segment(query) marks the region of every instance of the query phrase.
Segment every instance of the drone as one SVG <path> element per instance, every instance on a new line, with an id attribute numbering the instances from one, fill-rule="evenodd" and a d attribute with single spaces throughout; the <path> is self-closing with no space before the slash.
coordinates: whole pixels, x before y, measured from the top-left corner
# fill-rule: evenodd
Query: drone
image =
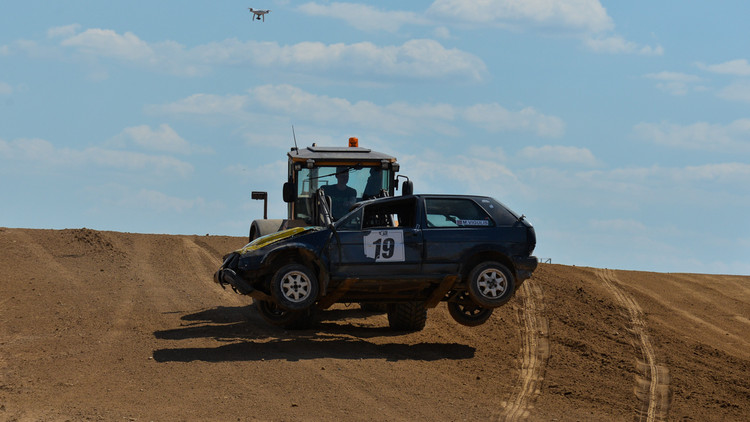
<path id="1" fill-rule="evenodd" d="M 253 13 L 254 15 L 255 20 L 262 20 L 264 23 L 265 14 L 267 14 L 271 12 L 271 10 L 258 10 L 251 8 L 249 8 L 250 13 Z"/>

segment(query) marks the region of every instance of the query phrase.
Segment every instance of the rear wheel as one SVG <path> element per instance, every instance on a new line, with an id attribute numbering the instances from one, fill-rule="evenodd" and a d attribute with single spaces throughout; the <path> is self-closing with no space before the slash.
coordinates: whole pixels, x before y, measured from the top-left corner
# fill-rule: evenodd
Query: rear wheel
<path id="1" fill-rule="evenodd" d="M 473 269 L 469 275 L 468 284 L 468 294 L 475 303 L 486 308 L 496 308 L 506 303 L 512 296 L 515 290 L 515 283 L 513 275 L 508 268 L 499 262 L 491 261 L 480 263 Z"/>
<path id="2" fill-rule="evenodd" d="M 456 302 L 448 302 L 447 304 L 449 313 L 455 321 L 462 325 L 471 327 L 480 325 L 486 322 L 493 313 L 493 309 L 481 307 L 472 301 L 465 292 L 460 294 Z"/>
<path id="3" fill-rule="evenodd" d="M 387 310 L 387 314 L 390 328 L 399 331 L 420 331 L 425 327 L 427 315 L 427 310 L 423 302 L 408 302 L 404 303 L 397 303 L 389 304 Z"/>
<path id="4" fill-rule="evenodd" d="M 317 278 L 310 268 L 300 264 L 292 263 L 283 266 L 275 273 L 271 281 L 270 289 L 272 295 L 279 305 L 281 307 L 287 310 L 296 311 L 308 309 L 313 305 L 317 298 L 319 290 L 319 286 Z"/>
<path id="5" fill-rule="evenodd" d="M 256 300 L 256 307 L 264 320 L 270 324 L 287 329 L 302 329 L 309 328 L 312 324 L 313 318 L 312 309 L 304 311 L 288 311 L 269 301 L 264 301 Z"/>
<path id="6" fill-rule="evenodd" d="M 383 303 L 373 302 L 361 302 L 360 305 L 361 309 L 368 312 L 384 313 L 387 312 L 387 304 Z"/>

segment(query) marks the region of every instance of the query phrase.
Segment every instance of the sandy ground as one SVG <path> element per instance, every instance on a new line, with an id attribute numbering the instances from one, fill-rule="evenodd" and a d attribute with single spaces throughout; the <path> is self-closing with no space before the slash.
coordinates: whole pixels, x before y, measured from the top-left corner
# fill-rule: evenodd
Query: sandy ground
<path id="1" fill-rule="evenodd" d="M 312 329 L 286 332 L 263 323 L 250 299 L 222 289 L 211 280 L 223 254 L 243 245 L 243 238 L 211 236 L 178 236 L 101 232 L 86 229 L 38 230 L 0 228 L 0 420 L 14 421 L 103 420 L 108 421 L 237 420 L 465 420 L 596 421 L 669 420 L 706 421 L 747 420 L 750 414 L 750 277 L 621 271 L 543 264 L 509 304 L 497 310 L 487 324 L 473 328 L 460 326 L 451 319 L 443 303 L 429 312 L 426 329 L 413 335 L 390 332 L 384 314 L 363 312 L 357 305 L 339 305 L 322 313 Z"/>

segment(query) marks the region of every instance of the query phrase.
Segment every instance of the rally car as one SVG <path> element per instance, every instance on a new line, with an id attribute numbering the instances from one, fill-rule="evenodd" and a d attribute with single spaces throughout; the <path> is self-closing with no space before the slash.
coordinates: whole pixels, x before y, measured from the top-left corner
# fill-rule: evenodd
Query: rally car
<path id="1" fill-rule="evenodd" d="M 228 284 L 238 293 L 253 296 L 262 317 L 271 324 L 287 328 L 303 327 L 309 324 L 312 310 L 328 308 L 335 303 L 354 303 L 385 306 L 390 327 L 396 330 L 417 331 L 424 327 L 428 308 L 435 307 L 442 301 L 446 302 L 451 316 L 461 325 L 476 326 L 486 322 L 493 310 L 510 300 L 521 283 L 532 275 L 539 261 L 532 255 L 536 244 L 535 230 L 526 219 L 491 197 L 462 195 L 420 195 L 378 198 L 356 204 L 349 213 L 325 226 L 294 227 L 256 239 L 240 249 L 226 255 L 213 279 L 223 287 Z M 316 209 L 325 216 L 329 212 L 330 199 L 321 192 Z"/>

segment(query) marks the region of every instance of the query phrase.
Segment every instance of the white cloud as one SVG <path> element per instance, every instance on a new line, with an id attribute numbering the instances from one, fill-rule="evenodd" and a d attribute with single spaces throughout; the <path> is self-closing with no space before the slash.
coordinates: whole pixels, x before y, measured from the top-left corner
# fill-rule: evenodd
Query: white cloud
<path id="1" fill-rule="evenodd" d="M 311 16 L 332 18 L 344 20 L 348 24 L 353 27 L 366 31 L 381 30 L 393 33 L 398 31 L 404 25 L 429 25 L 430 21 L 422 16 L 413 12 L 397 11 L 389 11 L 381 10 L 371 6 L 362 4 L 334 2 L 329 4 L 320 4 L 313 2 L 300 5 L 296 10 Z"/>
<path id="2" fill-rule="evenodd" d="M 602 38 L 589 37 L 584 40 L 586 46 L 594 52 L 614 54 L 635 54 L 651 56 L 661 56 L 664 52 L 661 46 L 651 47 L 653 46 L 642 46 L 630 41 L 626 40 L 620 36 L 616 35 Z"/>
<path id="3" fill-rule="evenodd" d="M 14 92 L 13 87 L 8 84 L 1 81 L 0 82 L 0 95 L 10 95 Z"/>
<path id="4" fill-rule="evenodd" d="M 96 29 L 89 29 L 65 39 L 61 43 L 62 46 L 69 47 L 75 47 L 82 51 L 90 54 L 96 56 L 116 58 L 125 61 L 143 61 L 155 59 L 155 53 L 149 45 L 134 34 L 130 32 L 121 35 L 112 30 Z"/>
<path id="5" fill-rule="evenodd" d="M 464 118 L 468 121 L 486 129 L 491 132 L 510 131 L 529 131 L 544 137 L 558 137 L 563 135 L 565 128 L 564 122 L 558 117 L 545 115 L 537 111 L 532 107 L 527 107 L 517 112 L 511 111 L 496 103 L 490 104 L 480 104 L 469 107 L 462 113 Z"/>
<path id="6" fill-rule="evenodd" d="M 174 41 L 146 42 L 130 31 L 120 34 L 112 30 L 95 28 L 77 32 L 78 28 L 74 25 L 52 28 L 48 32 L 52 38 L 61 38 L 60 44 L 64 49 L 58 52 L 52 46 L 42 45 L 34 41 L 17 41 L 16 47 L 34 57 L 50 57 L 70 50 L 90 64 L 92 58 L 96 64 L 100 60 L 111 60 L 157 72 L 190 77 L 204 75 L 217 66 L 240 66 L 284 69 L 329 75 L 331 71 L 340 70 L 350 74 L 369 77 L 382 76 L 415 79 L 427 78 L 432 79 L 455 78 L 475 81 L 480 80 L 488 73 L 485 63 L 475 55 L 456 49 L 446 48 L 437 41 L 428 39 L 415 39 L 407 41 L 401 45 L 379 46 L 369 42 L 325 44 L 318 42 L 304 42 L 288 45 L 280 45 L 276 42 L 240 41 L 236 39 L 229 39 L 188 48 Z M 375 10 L 366 6 L 359 6 L 371 10 Z"/>
<path id="7" fill-rule="evenodd" d="M 615 24 L 599 0 L 535 0 L 531 1 L 501 0 L 467 1 L 458 0 L 435 0 L 427 13 L 453 21 L 458 20 L 466 23 L 494 25 L 515 30 L 530 28 L 546 32 L 567 34 L 581 39 L 585 46 L 596 53 L 620 54 L 633 54 L 653 56 L 661 56 L 665 52 L 661 46 L 640 45 L 614 33 Z"/>
<path id="8" fill-rule="evenodd" d="M 750 119 L 738 119 L 727 125 L 715 124 L 700 122 L 688 125 L 681 125 L 664 122 L 658 124 L 650 123 L 639 123 L 634 128 L 634 132 L 637 137 L 662 145 L 677 148 L 695 150 L 718 151 L 729 153 L 746 152 L 750 151 Z"/>
<path id="9" fill-rule="evenodd" d="M 438 27 L 433 30 L 433 35 L 438 38 L 445 39 L 449 39 L 451 38 L 451 34 L 450 30 L 446 27 L 444 26 L 440 26 L 442 27 Z"/>
<path id="10" fill-rule="evenodd" d="M 499 197 L 504 197 L 510 192 L 516 192 L 525 189 L 514 172 L 503 162 L 505 157 L 503 150 L 499 148 L 475 147 L 465 147 L 458 154 L 446 155 L 430 149 L 421 151 L 418 155 L 402 155 L 399 159 L 403 169 L 408 169 L 407 175 L 414 182 L 416 191 L 434 193 L 451 193 L 484 194 Z"/>
<path id="11" fill-rule="evenodd" d="M 476 105 L 464 108 L 441 103 L 414 104 L 401 102 L 380 105 L 367 101 L 351 101 L 347 99 L 314 94 L 290 85 L 264 85 L 251 89 L 245 96 L 231 95 L 222 97 L 204 94 L 197 94 L 171 104 L 147 106 L 146 111 L 153 114 L 190 114 L 208 116 L 212 115 L 231 116 L 246 122 L 266 118 L 270 115 L 283 116 L 297 122 L 308 122 L 320 125 L 347 125 L 401 134 L 412 134 L 427 130 L 450 136 L 461 135 L 457 125 L 462 120 L 491 132 L 502 132 L 506 131 L 529 132 L 545 137 L 558 137 L 564 133 L 565 123 L 558 117 L 545 115 L 530 107 L 517 111 L 511 111 L 496 103 Z"/>
<path id="12" fill-rule="evenodd" d="M 712 65 L 707 65 L 703 63 L 695 63 L 701 69 L 720 74 L 739 76 L 750 76 L 750 63 L 745 59 L 739 59 Z"/>
<path id="13" fill-rule="evenodd" d="M 743 184 L 747 186 L 750 181 L 750 164 L 734 162 L 729 163 L 709 164 L 695 166 L 689 166 L 684 168 L 671 171 L 671 175 L 674 180 L 680 182 L 694 182 L 698 181 L 705 182 L 715 182 L 729 184 Z"/>
<path id="14" fill-rule="evenodd" d="M 210 207 L 216 207 L 217 205 L 208 204 L 202 197 L 191 199 L 185 199 L 168 195 L 154 190 L 143 189 L 135 193 L 126 194 L 117 199 L 116 203 L 118 207 L 144 209 L 154 210 L 160 212 L 165 212 L 184 213 L 193 210 L 198 210 Z"/>
<path id="15" fill-rule="evenodd" d="M 114 137 L 111 144 L 114 146 L 124 146 L 132 143 L 144 149 L 158 151 L 174 153 L 187 154 L 192 152 L 196 149 L 179 135 L 167 124 L 162 124 L 155 130 L 148 126 L 144 125 L 126 128 L 118 135 Z"/>
<path id="16" fill-rule="evenodd" d="M 645 78 L 652 79 L 658 81 L 657 88 L 672 95 L 684 95 L 688 93 L 691 88 L 697 83 L 701 81 L 701 78 L 697 76 L 683 73 L 663 71 L 663 72 L 647 74 L 646 73 Z"/>
<path id="17" fill-rule="evenodd" d="M 598 166 L 600 164 L 591 151 L 585 148 L 581 148 L 569 146 L 548 146 L 538 147 L 524 147 L 518 154 L 519 158 L 532 161 L 534 163 L 570 164 L 588 166 Z"/>
<path id="18" fill-rule="evenodd" d="M 590 227 L 598 231 L 639 233 L 644 233 L 647 229 L 645 225 L 639 221 L 628 219 L 613 219 L 609 220 L 594 220 L 590 221 Z"/>
<path id="19" fill-rule="evenodd" d="M 646 74 L 645 77 L 651 79 L 672 82 L 679 82 L 688 83 L 697 82 L 701 80 L 701 78 L 697 76 L 683 73 L 675 72 L 661 71 L 663 72 Z"/>
<path id="20" fill-rule="evenodd" d="M 243 95 L 234 95 L 222 96 L 210 94 L 194 94 L 186 98 L 166 105 L 153 105 L 145 107 L 147 113 L 157 114 L 162 113 L 167 114 L 208 115 L 240 116 L 244 114 L 244 108 L 248 102 L 248 97 Z"/>
<path id="21" fill-rule="evenodd" d="M 70 25 L 62 26 L 50 28 L 47 32 L 47 36 L 50 38 L 65 37 L 69 37 L 74 35 L 80 31 L 80 24 L 72 24 Z"/>
<path id="22" fill-rule="evenodd" d="M 468 1 L 458 0 L 435 0 L 428 12 L 448 18 L 481 23 L 522 24 L 553 28 L 558 28 L 586 32 L 599 32 L 611 30 L 614 26 L 612 20 L 607 14 L 605 9 L 598 0 L 543 0 L 525 1 L 503 0 Z"/>
<path id="23" fill-rule="evenodd" d="M 398 103 L 382 106 L 366 101 L 351 102 L 346 99 L 312 94 L 290 85 L 264 85 L 250 91 L 252 102 L 265 110 L 285 114 L 309 121 L 321 123 L 330 122 L 330 123 L 345 122 L 362 127 L 406 134 L 421 130 L 428 126 L 437 131 L 451 132 L 456 130 L 447 128 L 443 122 L 452 120 L 456 114 L 452 106 L 444 104 L 424 105 L 417 105 Z"/>
<path id="24" fill-rule="evenodd" d="M 229 175 L 233 180 L 286 180 L 287 176 L 287 160 L 279 161 L 270 162 L 263 165 L 250 167 L 245 165 L 231 165 L 223 169 L 223 173 Z"/>
<path id="25" fill-rule="evenodd" d="M 717 95 L 721 98 L 727 100 L 733 101 L 750 102 L 750 81 L 738 81 L 722 89 Z"/>
<path id="26" fill-rule="evenodd" d="M 25 162 L 30 166 L 66 168 L 85 168 L 91 165 L 107 169 L 114 169 L 144 173 L 165 175 L 170 174 L 180 177 L 186 177 L 194 170 L 192 165 L 170 156 L 162 155 L 151 155 L 135 152 L 108 149 L 99 147 L 91 147 L 81 150 L 66 148 L 57 148 L 51 142 L 41 139 L 18 139 L 8 142 L 0 140 L 0 153 L 4 158 L 17 162 Z"/>

